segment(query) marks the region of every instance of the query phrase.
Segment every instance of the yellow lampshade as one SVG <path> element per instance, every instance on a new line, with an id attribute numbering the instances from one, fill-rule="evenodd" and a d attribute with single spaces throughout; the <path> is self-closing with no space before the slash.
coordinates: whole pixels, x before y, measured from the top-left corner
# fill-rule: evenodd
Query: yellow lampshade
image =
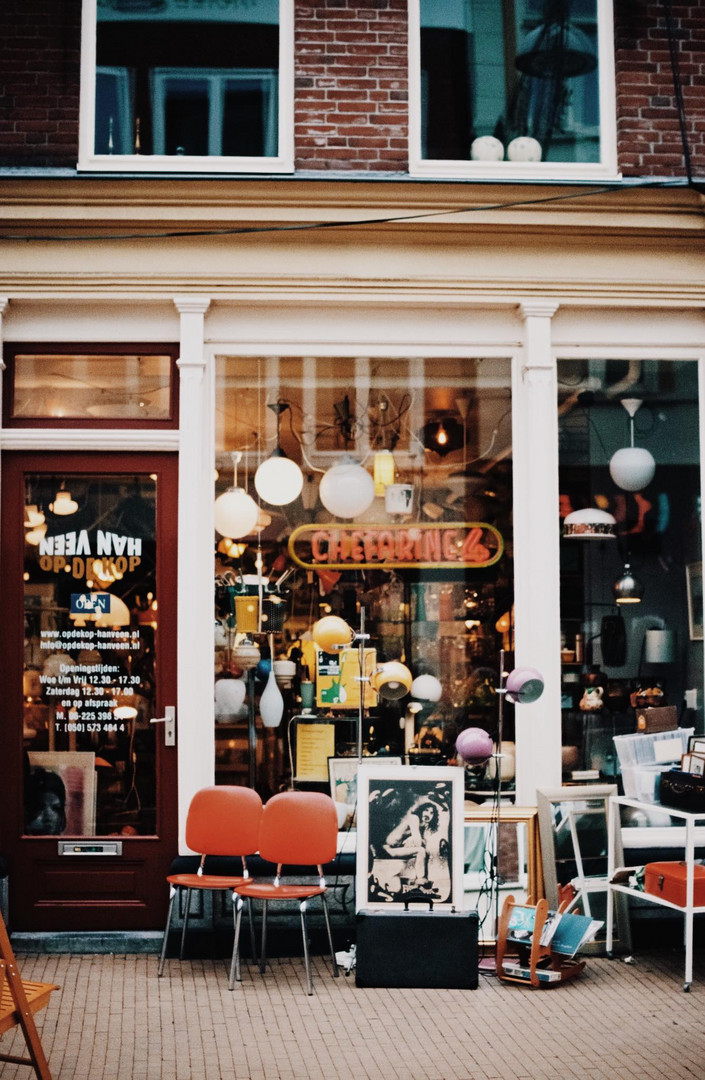
<path id="1" fill-rule="evenodd" d="M 387 700 L 397 700 L 410 692 L 412 681 L 412 675 L 409 669 L 399 661 L 389 661 L 378 666 L 372 674 L 370 684 L 380 697 Z"/>
<path id="2" fill-rule="evenodd" d="M 395 462 L 392 452 L 388 450 L 382 450 L 374 454 L 373 474 L 375 489 L 375 496 L 385 496 L 386 487 L 394 483 L 395 477 Z"/>
<path id="3" fill-rule="evenodd" d="M 314 625 L 312 631 L 313 642 L 324 652 L 331 653 L 340 648 L 348 646 L 354 641 L 354 631 L 340 616 L 330 615 L 318 620 Z"/>

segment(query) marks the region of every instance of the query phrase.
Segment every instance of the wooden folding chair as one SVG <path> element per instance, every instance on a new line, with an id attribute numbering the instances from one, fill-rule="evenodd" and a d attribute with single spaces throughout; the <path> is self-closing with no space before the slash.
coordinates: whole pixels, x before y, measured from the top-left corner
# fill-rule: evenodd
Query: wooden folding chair
<path id="1" fill-rule="evenodd" d="M 21 1026 L 30 1056 L 26 1057 L 0 1053 L 0 1061 L 32 1066 L 38 1080 L 51 1080 L 51 1075 L 34 1020 L 33 1014 L 47 1005 L 52 991 L 59 989 L 58 985 L 21 979 L 3 919 L 0 914 L 0 1036 L 15 1026 Z"/>

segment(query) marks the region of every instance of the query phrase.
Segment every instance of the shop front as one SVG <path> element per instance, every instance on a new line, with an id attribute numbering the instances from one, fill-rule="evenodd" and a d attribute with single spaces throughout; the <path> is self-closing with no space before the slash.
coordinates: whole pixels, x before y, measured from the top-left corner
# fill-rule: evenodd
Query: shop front
<path id="1" fill-rule="evenodd" d="M 215 782 L 254 786 L 266 797 L 290 785 L 341 792 L 341 828 L 349 821 L 357 757 L 435 766 L 454 761 L 458 733 L 475 727 L 497 742 L 499 664 L 538 668 L 546 685 L 540 700 L 504 709 L 502 795 L 519 810 L 536 805 L 536 789 L 617 779 L 611 739 L 635 718 L 630 696 L 651 689 L 702 728 L 701 455 L 702 316 L 695 293 L 699 263 L 688 255 L 694 216 L 685 195 L 672 197 L 684 244 L 648 249 L 641 232 L 665 228 L 668 214 L 622 205 L 623 246 L 614 247 L 611 202 L 589 210 L 522 209 L 523 232 L 492 208 L 499 193 L 483 189 L 484 217 L 468 215 L 461 186 L 442 185 L 443 211 L 456 213 L 454 223 L 368 224 L 390 211 L 374 186 L 292 183 L 271 189 L 288 224 L 335 217 L 341 230 L 268 233 L 264 236 L 136 238 L 34 249 L 9 243 L 5 275 L 2 458 L 2 741 L 7 757 L 0 852 L 10 863 L 11 920 L 15 930 L 159 929 L 166 911 L 165 871 L 184 843 L 185 814 L 195 790 Z M 116 180 L 67 181 L 46 230 L 79 211 L 107 221 L 135 195 Z M 210 216 L 224 227 L 266 216 L 255 181 L 241 181 L 235 209 L 228 180 L 209 185 Z M 633 444 L 653 456 L 654 474 L 629 491 L 610 472 L 611 458 L 633 440 L 624 398 L 639 400 Z M 202 224 L 203 190 L 185 178 L 177 212 L 164 191 L 150 186 L 150 216 Z M 496 766 L 477 762 L 462 767 L 466 798 L 481 814 L 496 790 Z M 315 649 L 313 627 L 323 616 L 337 616 L 366 642 L 343 649 Z M 436 207 L 424 186 L 387 184 L 384 195 L 410 214 Z M 613 521 L 607 533 L 565 530 L 565 517 L 580 510 L 605 512 Z M 613 591 L 627 564 L 644 591 L 631 606 Z M 378 692 L 390 670 L 400 692 Z M 345 222 L 351 213 L 366 224 L 353 235 Z"/>

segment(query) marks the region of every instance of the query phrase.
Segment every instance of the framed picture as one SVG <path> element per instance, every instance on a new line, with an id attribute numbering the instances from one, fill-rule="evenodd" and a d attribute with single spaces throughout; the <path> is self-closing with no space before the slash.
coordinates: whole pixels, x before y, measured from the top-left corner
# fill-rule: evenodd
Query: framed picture
<path id="1" fill-rule="evenodd" d="M 32 835 L 94 836 L 96 827 L 96 777 L 94 752 L 51 751 L 28 751 L 29 775 L 25 777 L 24 793 L 25 811 L 25 834 Z"/>
<path id="2" fill-rule="evenodd" d="M 704 640 L 703 611 L 703 595 L 702 562 L 694 562 L 686 566 L 686 576 L 688 607 L 689 631 L 690 640 Z"/>
<path id="3" fill-rule="evenodd" d="M 351 829 L 356 827 L 357 821 L 357 778 L 359 763 L 358 757 L 328 757 L 328 768 L 331 796 L 337 804 L 345 806 L 347 813 L 340 829 Z M 372 767 L 378 765 L 383 768 L 393 765 L 397 766 L 402 764 L 401 757 L 385 756 L 372 763 L 366 763 Z"/>
<path id="4" fill-rule="evenodd" d="M 464 820 L 464 770 L 458 767 L 428 766 L 392 766 L 382 769 L 380 761 L 372 768 L 361 762 L 358 772 L 358 794 L 356 908 L 401 908 L 411 903 L 433 903 L 434 907 L 463 909 Z"/>

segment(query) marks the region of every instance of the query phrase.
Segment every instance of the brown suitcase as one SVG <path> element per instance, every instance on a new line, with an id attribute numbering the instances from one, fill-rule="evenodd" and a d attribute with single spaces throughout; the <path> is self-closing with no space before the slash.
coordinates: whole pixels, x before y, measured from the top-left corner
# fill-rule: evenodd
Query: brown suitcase
<path id="1" fill-rule="evenodd" d="M 687 867 L 685 862 L 665 861 L 648 863 L 645 867 L 645 892 L 658 896 L 684 908 L 686 904 L 686 879 Z M 694 864 L 694 896 L 693 903 L 696 907 L 705 906 L 705 866 Z"/>

